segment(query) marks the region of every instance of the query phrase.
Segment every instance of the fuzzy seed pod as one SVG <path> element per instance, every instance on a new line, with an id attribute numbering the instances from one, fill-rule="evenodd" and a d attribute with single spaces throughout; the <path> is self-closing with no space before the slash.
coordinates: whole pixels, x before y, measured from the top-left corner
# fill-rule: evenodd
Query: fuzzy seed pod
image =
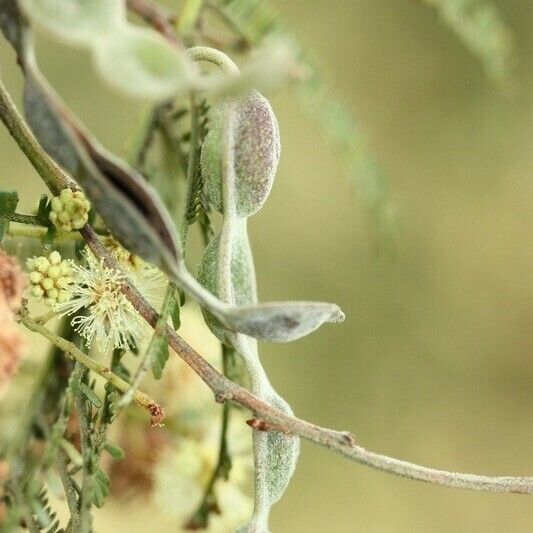
<path id="1" fill-rule="evenodd" d="M 59 196 L 54 197 L 51 202 L 51 210 L 49 216 L 52 223 L 61 231 L 68 232 L 81 229 L 88 222 L 88 215 L 91 207 L 89 201 L 82 191 L 73 191 L 67 188 L 62 190 Z"/>
<path id="2" fill-rule="evenodd" d="M 232 282 L 232 293 L 235 305 L 246 305 L 254 303 L 256 299 L 255 276 L 252 260 L 251 252 L 246 234 L 240 232 L 237 238 L 233 241 L 231 262 Z M 219 283 L 220 237 L 216 237 L 209 244 L 205 250 L 198 269 L 198 281 L 210 292 L 216 296 L 220 297 Z M 228 332 L 209 312 L 203 311 L 207 324 L 214 334 L 222 341 L 231 344 L 231 340 L 227 337 Z"/>
<path id="3" fill-rule="evenodd" d="M 235 189 L 236 213 L 238 217 L 249 217 L 260 209 L 269 195 L 275 175 L 280 155 L 280 143 L 278 123 L 268 100 L 255 90 L 230 104 L 236 104 L 235 133 L 235 166 L 236 180 Z M 222 102 L 211 115 L 210 120 L 209 132 L 202 146 L 201 159 L 201 168 L 205 183 L 205 189 L 210 202 L 219 212 L 224 213 L 222 189 L 222 162 L 225 158 L 224 149 L 224 132 L 227 117 L 226 108 L 229 102 Z"/>
<path id="4" fill-rule="evenodd" d="M 70 299 L 71 294 L 68 288 L 72 281 L 71 273 L 72 271 L 69 260 L 62 260 L 61 256 L 58 251 L 54 251 L 47 257 L 41 256 L 28 259 L 27 264 L 31 286 L 31 294 L 38 300 L 43 299 L 46 305 L 51 307 L 58 303 L 63 303 Z"/>

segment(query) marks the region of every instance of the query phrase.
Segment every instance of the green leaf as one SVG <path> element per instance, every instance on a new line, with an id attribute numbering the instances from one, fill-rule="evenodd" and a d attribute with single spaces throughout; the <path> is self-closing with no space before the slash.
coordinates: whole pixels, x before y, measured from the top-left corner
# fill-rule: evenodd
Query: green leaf
<path id="1" fill-rule="evenodd" d="M 102 402 L 96 394 L 93 389 L 86 384 L 82 382 L 79 385 L 79 389 L 89 402 L 92 404 L 99 410 L 102 406 Z"/>
<path id="2" fill-rule="evenodd" d="M 437 10 L 442 20 L 450 28 L 469 50 L 482 64 L 486 74 L 489 77 L 503 88 L 511 88 L 514 81 L 517 53 L 512 32 L 504 20 L 501 12 L 493 2 L 478 0 L 423 0 L 431 7 Z"/>
<path id="3" fill-rule="evenodd" d="M 9 215 L 15 212 L 19 200 L 17 191 L 0 191 L 0 217 L 3 215 Z"/>
<path id="4" fill-rule="evenodd" d="M 110 491 L 110 482 L 109 478 L 105 472 L 98 466 L 94 474 L 93 493 L 93 501 L 97 508 L 101 508 L 105 501 L 105 499 L 108 495 Z"/>
<path id="5" fill-rule="evenodd" d="M 124 1 L 120 0 L 21 0 L 20 4 L 22 9 L 29 18 L 47 32 L 64 41 L 74 44 L 84 44 L 93 39 L 98 40 L 104 35 L 115 30 L 125 19 Z"/>
<path id="6" fill-rule="evenodd" d="M 160 379 L 162 376 L 162 372 L 169 357 L 168 338 L 165 330 L 161 336 L 154 335 L 148 349 L 147 357 L 149 357 L 152 362 L 152 371 L 155 379 Z"/>
<path id="7" fill-rule="evenodd" d="M 83 459 L 81 455 L 74 445 L 69 441 L 65 439 L 62 439 L 60 444 L 62 449 L 67 455 L 72 464 L 77 467 L 83 467 Z"/>
<path id="8" fill-rule="evenodd" d="M 124 11 L 124 2 L 120 0 L 21 0 L 21 5 L 25 13 L 32 22 L 61 40 L 88 48 L 92 53 L 96 66 L 107 83 L 128 96 L 154 101 L 161 101 L 190 89 L 196 80 L 197 69 L 185 52 L 170 43 L 158 33 L 150 28 L 136 26 L 127 22 Z"/>
<path id="9" fill-rule="evenodd" d="M 191 87 L 195 71 L 194 66 L 186 55 L 176 48 L 172 46 L 160 35 L 147 28 L 129 25 L 123 27 L 118 34 L 106 40 L 95 41 L 93 50 L 95 63 L 106 82 L 128 96 L 153 101 L 160 101 L 184 92 Z"/>
<path id="10" fill-rule="evenodd" d="M 170 313 L 174 329 L 177 330 L 180 328 L 181 324 L 181 316 L 180 301 L 176 299 L 173 300 L 171 308 Z"/>
<path id="11" fill-rule="evenodd" d="M 43 225 L 48 225 L 49 219 L 49 214 L 51 210 L 51 203 L 49 200 L 47 195 L 42 195 L 39 201 L 37 212 L 37 217 Z"/>
<path id="12" fill-rule="evenodd" d="M 109 441 L 106 441 L 103 445 L 104 448 L 111 456 L 112 457 L 117 460 L 122 460 L 125 456 L 125 454 L 123 450 L 117 445 Z"/>

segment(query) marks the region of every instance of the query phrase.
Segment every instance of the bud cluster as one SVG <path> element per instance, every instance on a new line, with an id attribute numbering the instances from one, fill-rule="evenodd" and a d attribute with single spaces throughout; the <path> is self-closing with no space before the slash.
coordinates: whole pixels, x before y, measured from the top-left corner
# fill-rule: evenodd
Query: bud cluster
<path id="1" fill-rule="evenodd" d="M 72 271 L 69 260 L 62 260 L 60 253 L 56 251 L 52 251 L 48 257 L 41 256 L 28 259 L 27 264 L 31 286 L 31 294 L 38 299 L 42 298 L 47 306 L 51 307 L 58 303 L 63 303 L 70 299 L 71 294 L 67 287 L 72 283 L 72 279 L 71 275 Z"/>
<path id="2" fill-rule="evenodd" d="M 61 231 L 68 232 L 81 229 L 88 222 L 88 216 L 91 206 L 89 201 L 82 191 L 73 191 L 67 188 L 62 190 L 60 194 L 52 199 L 51 204 L 51 210 L 49 216 L 51 222 Z"/>

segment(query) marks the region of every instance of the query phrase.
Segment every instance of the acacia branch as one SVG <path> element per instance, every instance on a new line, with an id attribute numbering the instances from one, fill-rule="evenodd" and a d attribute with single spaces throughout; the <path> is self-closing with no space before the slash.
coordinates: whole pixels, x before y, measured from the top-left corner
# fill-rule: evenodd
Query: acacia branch
<path id="1" fill-rule="evenodd" d="M 30 330 L 43 336 L 63 352 L 69 357 L 100 376 L 124 394 L 130 392 L 130 384 L 119 376 L 114 373 L 107 367 L 99 363 L 84 353 L 71 342 L 59 336 L 44 326 L 38 321 L 32 318 L 24 311 L 20 314 L 20 322 Z M 136 403 L 149 411 L 157 425 L 160 421 L 160 416 L 161 408 L 148 394 L 134 389 L 132 396 Z"/>
<path id="2" fill-rule="evenodd" d="M 175 33 L 174 28 L 177 18 L 175 14 L 168 10 L 156 4 L 152 3 L 148 0 L 127 0 L 127 6 L 129 10 L 135 13 L 165 37 L 169 41 L 178 47 L 183 48 Z"/>
<path id="3" fill-rule="evenodd" d="M 490 492 L 533 494 L 533 477 L 513 477 L 509 476 L 495 477 L 437 470 L 369 451 L 355 443 L 355 438 L 349 433 L 326 429 L 301 419 L 286 414 L 262 401 L 245 389 L 227 378 L 210 365 L 203 357 L 172 329 L 168 327 L 169 345 L 200 377 L 211 388 L 218 402 L 230 401 L 248 409 L 258 418 L 269 424 L 269 429 L 300 437 L 320 446 L 334 451 L 358 463 L 399 476 L 443 486 Z M 0 117 L 18 144 L 49 188 L 56 193 L 61 189 L 71 185 L 72 181 L 48 155 L 38 143 L 18 112 L 4 86 L 0 80 Z M 155 329 L 160 316 L 131 283 L 125 283 L 122 291 L 142 317 Z M 108 267 L 121 270 L 116 260 L 100 241 L 95 231 L 88 224 L 79 231 L 98 259 L 103 259 Z"/>

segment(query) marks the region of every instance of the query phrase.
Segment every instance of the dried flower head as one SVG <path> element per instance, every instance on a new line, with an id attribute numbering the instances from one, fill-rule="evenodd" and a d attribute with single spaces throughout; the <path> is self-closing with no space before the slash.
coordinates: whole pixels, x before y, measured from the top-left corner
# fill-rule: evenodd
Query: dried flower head
<path id="1" fill-rule="evenodd" d="M 26 278 L 20 267 L 16 259 L 10 256 L 2 250 L 0 250 L 0 299 L 4 300 L 8 307 L 12 312 L 16 312 L 20 307 L 22 302 L 23 292 L 27 283 Z"/>
<path id="2" fill-rule="evenodd" d="M 16 372 L 17 373 L 25 346 L 25 342 L 23 336 L 17 328 L 11 309 L 7 305 L 7 303 L 0 299 L 0 399 Z"/>
<path id="3" fill-rule="evenodd" d="M 45 304 L 50 307 L 67 301 L 71 298 L 71 294 L 68 288 L 72 280 L 72 263 L 67 260 L 63 260 L 59 252 L 53 250 L 48 257 L 41 256 L 28 259 L 27 264 L 31 286 L 31 294 L 37 299 L 44 299 Z"/>
<path id="4" fill-rule="evenodd" d="M 51 210 L 49 216 L 51 222 L 60 230 L 66 232 L 80 229 L 88 222 L 88 216 L 91 206 L 89 201 L 82 191 L 73 191 L 67 188 L 62 190 L 59 195 L 53 198 L 51 202 Z"/>

